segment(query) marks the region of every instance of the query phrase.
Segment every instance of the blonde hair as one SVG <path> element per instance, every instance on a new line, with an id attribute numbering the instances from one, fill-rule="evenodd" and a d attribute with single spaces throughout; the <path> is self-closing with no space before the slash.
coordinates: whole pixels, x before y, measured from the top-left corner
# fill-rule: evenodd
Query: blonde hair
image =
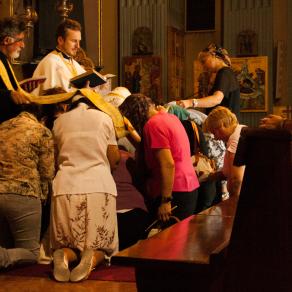
<path id="1" fill-rule="evenodd" d="M 222 106 L 218 106 L 210 112 L 208 116 L 203 125 L 203 130 L 206 132 L 210 132 L 212 133 L 214 129 L 224 126 L 226 128 L 232 127 L 237 125 L 238 121 L 236 115 L 229 110 L 228 108 Z"/>
<path id="2" fill-rule="evenodd" d="M 210 43 L 209 45 L 198 54 L 198 59 L 201 63 L 207 56 L 214 56 L 217 58 L 222 60 L 227 66 L 231 66 L 231 60 L 230 58 L 227 50 L 213 43 Z"/>

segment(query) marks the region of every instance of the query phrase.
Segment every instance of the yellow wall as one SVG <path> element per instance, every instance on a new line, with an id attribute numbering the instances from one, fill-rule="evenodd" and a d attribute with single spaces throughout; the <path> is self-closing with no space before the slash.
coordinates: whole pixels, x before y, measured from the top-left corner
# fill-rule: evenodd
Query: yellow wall
<path id="1" fill-rule="evenodd" d="M 118 85 L 118 7 L 117 0 L 107 0 L 102 2 L 103 6 L 102 11 L 102 44 L 103 62 L 104 68 L 102 72 L 115 74 L 116 76 L 112 81 L 112 86 L 113 88 Z"/>
<path id="2" fill-rule="evenodd" d="M 103 67 L 102 72 L 103 74 L 110 73 L 117 75 L 112 81 L 112 87 L 117 86 L 118 76 L 118 19 L 117 17 L 118 13 L 118 9 L 117 0 L 108 0 L 104 1 L 100 0 L 102 4 L 102 8 L 101 27 L 101 64 Z M 86 47 L 87 53 L 97 66 L 98 64 L 98 27 L 99 23 L 98 20 L 99 16 L 98 11 L 98 1 L 94 0 L 87 0 L 84 9 L 85 22 L 86 38 Z"/>

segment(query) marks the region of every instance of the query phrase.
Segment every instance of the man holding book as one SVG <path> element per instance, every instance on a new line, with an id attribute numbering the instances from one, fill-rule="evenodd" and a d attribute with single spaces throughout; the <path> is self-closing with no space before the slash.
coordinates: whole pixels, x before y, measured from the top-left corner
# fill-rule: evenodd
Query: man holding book
<path id="1" fill-rule="evenodd" d="M 77 89 L 71 86 L 70 79 L 86 72 L 84 68 L 77 62 L 74 59 L 80 46 L 81 36 L 81 26 L 76 20 L 66 19 L 59 24 L 56 32 L 57 44 L 56 49 L 43 58 L 34 71 L 33 77 L 45 76 L 46 78 L 45 82 L 39 85 L 32 93 L 36 95 L 41 95 L 44 90 L 56 87 L 62 87 L 67 92 Z"/>

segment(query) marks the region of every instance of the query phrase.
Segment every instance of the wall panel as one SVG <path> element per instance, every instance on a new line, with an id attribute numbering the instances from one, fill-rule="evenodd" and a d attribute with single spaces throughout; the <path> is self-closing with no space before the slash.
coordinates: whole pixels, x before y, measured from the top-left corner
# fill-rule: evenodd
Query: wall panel
<path id="1" fill-rule="evenodd" d="M 235 0 L 224 0 L 224 47 L 227 48 L 232 56 L 236 56 L 236 46 L 238 33 L 244 30 L 252 30 L 256 32 L 258 36 L 258 56 L 268 56 L 268 60 L 269 64 L 268 69 L 268 80 L 269 84 L 268 88 L 269 92 L 269 110 L 271 110 L 273 101 L 273 84 L 274 80 L 273 75 L 274 66 L 273 41 L 273 8 L 272 1 L 268 0 L 247 0 L 243 1 Z M 251 126 L 257 126 L 260 118 L 265 114 L 263 113 L 241 113 L 241 122 Z"/>

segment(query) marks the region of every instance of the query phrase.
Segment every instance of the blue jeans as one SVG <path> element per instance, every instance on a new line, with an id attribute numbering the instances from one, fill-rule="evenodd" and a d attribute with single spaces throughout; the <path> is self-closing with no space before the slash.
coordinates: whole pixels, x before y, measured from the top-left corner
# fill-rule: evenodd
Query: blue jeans
<path id="1" fill-rule="evenodd" d="M 6 267 L 21 263 L 35 263 L 38 259 L 39 253 L 39 249 L 41 218 L 41 204 L 40 199 L 35 197 L 12 194 L 0 194 L 0 268 Z M 13 241 L 13 249 L 6 245 L 10 236 L 9 232 L 11 233 Z"/>

